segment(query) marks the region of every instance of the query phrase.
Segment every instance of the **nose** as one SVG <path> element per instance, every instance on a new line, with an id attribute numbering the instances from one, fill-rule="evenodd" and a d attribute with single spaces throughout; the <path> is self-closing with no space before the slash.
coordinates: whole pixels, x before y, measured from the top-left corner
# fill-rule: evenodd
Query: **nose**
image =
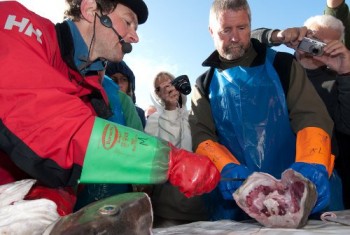
<path id="1" fill-rule="evenodd" d="M 231 41 L 236 42 L 238 42 L 240 40 L 240 36 L 237 30 L 233 30 L 230 36 L 231 37 Z"/>
<path id="2" fill-rule="evenodd" d="M 132 30 L 129 35 L 128 38 L 130 41 L 130 43 L 135 43 L 139 42 L 139 38 L 138 35 L 135 30 Z"/>

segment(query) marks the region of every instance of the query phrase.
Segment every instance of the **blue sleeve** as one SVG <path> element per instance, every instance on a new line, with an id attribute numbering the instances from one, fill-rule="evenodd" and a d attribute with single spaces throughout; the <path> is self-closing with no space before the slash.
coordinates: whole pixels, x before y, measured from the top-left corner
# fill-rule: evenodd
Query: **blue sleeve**
<path id="1" fill-rule="evenodd" d="M 125 125 L 125 120 L 121 105 L 121 104 L 118 93 L 119 91 L 119 87 L 112 79 L 105 75 L 103 80 L 102 85 L 105 90 L 108 97 L 113 115 L 107 120 L 123 125 Z"/>

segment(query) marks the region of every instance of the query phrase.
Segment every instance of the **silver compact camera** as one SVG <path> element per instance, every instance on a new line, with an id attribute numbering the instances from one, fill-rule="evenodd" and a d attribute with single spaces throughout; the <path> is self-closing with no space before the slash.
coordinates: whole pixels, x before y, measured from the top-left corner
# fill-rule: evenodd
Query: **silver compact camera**
<path id="1" fill-rule="evenodd" d="M 306 37 L 304 37 L 298 46 L 297 50 L 298 49 L 301 50 L 314 56 L 321 56 L 323 53 L 323 48 L 326 44 L 323 42 L 313 39 Z"/>

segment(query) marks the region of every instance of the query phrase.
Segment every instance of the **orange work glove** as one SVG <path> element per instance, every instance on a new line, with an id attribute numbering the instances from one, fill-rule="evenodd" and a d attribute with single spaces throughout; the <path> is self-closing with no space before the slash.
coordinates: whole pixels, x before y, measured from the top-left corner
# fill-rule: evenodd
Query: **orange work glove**
<path id="1" fill-rule="evenodd" d="M 236 159 L 226 147 L 218 143 L 211 140 L 206 140 L 199 144 L 196 150 L 196 153 L 207 156 L 215 165 L 220 172 L 221 172 L 224 167 L 229 163 L 233 163 L 239 165 L 240 165 L 239 161 Z"/>
<path id="2" fill-rule="evenodd" d="M 331 153 L 331 140 L 328 134 L 320 128 L 314 127 L 307 127 L 297 132 L 296 153 L 296 161 L 289 167 L 298 172 L 311 181 L 316 186 L 317 194 L 317 201 L 311 213 L 321 212 L 330 202 L 330 190 L 329 177 L 332 173 L 334 165 L 334 157 Z"/>
<path id="3" fill-rule="evenodd" d="M 329 177 L 333 172 L 335 156 L 331 154 L 331 139 L 329 135 L 322 129 L 317 127 L 307 127 L 297 132 L 296 153 L 296 162 L 301 162 L 313 164 L 319 164 L 325 166 Z"/>

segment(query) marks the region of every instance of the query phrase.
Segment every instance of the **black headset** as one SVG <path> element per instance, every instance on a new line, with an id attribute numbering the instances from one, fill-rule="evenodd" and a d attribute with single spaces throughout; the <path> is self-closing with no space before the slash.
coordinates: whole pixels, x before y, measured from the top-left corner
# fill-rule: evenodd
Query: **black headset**
<path id="1" fill-rule="evenodd" d="M 132 50 L 132 45 L 129 43 L 125 42 L 125 41 L 118 32 L 114 29 L 113 24 L 109 16 L 105 15 L 98 16 L 100 15 L 96 14 L 96 16 L 100 19 L 100 23 L 104 26 L 113 30 L 113 31 L 118 37 L 119 41 L 122 45 L 122 51 L 125 53 L 130 53 Z"/>

